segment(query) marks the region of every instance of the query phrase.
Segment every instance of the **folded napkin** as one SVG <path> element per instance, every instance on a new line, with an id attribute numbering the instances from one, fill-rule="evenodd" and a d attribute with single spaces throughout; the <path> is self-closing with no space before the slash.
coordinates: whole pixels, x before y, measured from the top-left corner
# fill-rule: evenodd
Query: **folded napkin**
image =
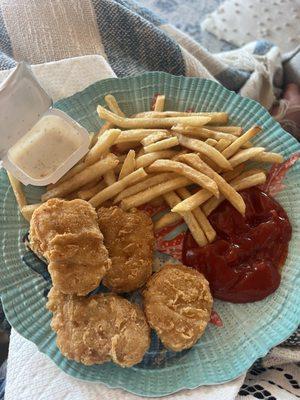
<path id="1" fill-rule="evenodd" d="M 73 378 L 67 375 L 62 371 L 45 355 L 39 352 L 34 344 L 25 339 L 12 330 L 8 362 L 7 381 L 5 392 L 5 400 L 116 400 L 143 400 L 146 399 L 132 394 L 121 389 L 111 389 L 100 383 L 86 382 Z M 190 400 L 233 400 L 244 380 L 244 376 L 223 385 L 210 386 L 198 388 L 192 391 L 185 390 L 173 395 L 166 397 L 170 400 L 183 400 L 188 398 Z"/>
<path id="2" fill-rule="evenodd" d="M 24 60 L 37 65 L 32 68 L 45 88 L 56 100 L 78 91 L 95 81 L 110 76 L 125 76 L 151 70 L 161 70 L 178 75 L 198 76 L 216 80 L 228 88 L 259 101 L 268 108 L 273 104 L 281 84 L 282 73 L 279 49 L 266 41 L 253 42 L 240 49 L 213 55 L 187 36 L 137 4 L 126 0 L 53 0 L 47 3 L 36 0 L 0 0 L 0 69 L 5 70 L 13 67 L 16 60 Z M 104 385 L 78 381 L 64 374 L 32 344 L 13 331 L 10 346 L 6 393 L 6 399 L 48 399 L 121 399 L 134 400 L 138 397 L 120 390 L 107 389 Z M 289 342 L 291 348 L 282 347 L 274 349 L 268 359 L 258 362 L 249 373 L 242 387 L 244 376 L 223 385 L 199 388 L 192 391 L 184 391 L 169 397 L 173 399 L 212 399 L 233 400 L 240 389 L 239 399 L 295 399 L 299 390 L 297 375 L 300 380 L 297 364 L 278 365 L 283 362 L 300 361 L 297 347 L 300 343 L 299 335 L 295 335 Z M 0 75 L 0 82 L 8 73 L 4 70 Z M 63 58 L 67 60 L 44 63 Z M 87 57 L 74 58 L 80 54 Z"/>

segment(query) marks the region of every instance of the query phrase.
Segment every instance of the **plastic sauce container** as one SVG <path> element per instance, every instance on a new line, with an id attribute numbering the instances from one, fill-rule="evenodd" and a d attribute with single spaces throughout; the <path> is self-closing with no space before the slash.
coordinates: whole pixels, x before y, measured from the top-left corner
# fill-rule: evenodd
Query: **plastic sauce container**
<path id="1" fill-rule="evenodd" d="M 39 84 L 25 63 L 20 63 L 0 87 L 0 157 L 3 162 L 3 166 L 25 185 L 31 184 L 37 186 L 44 186 L 57 181 L 87 153 L 89 146 L 89 136 L 88 131 L 62 111 L 51 108 L 52 100 Z"/>

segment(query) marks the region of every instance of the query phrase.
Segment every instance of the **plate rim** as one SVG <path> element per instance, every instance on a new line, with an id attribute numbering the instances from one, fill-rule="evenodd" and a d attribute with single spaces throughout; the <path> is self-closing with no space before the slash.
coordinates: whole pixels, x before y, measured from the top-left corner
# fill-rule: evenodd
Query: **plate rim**
<path id="1" fill-rule="evenodd" d="M 243 97 L 233 91 L 227 89 L 218 83 L 204 78 L 194 77 L 175 76 L 164 72 L 157 71 L 153 71 L 127 77 L 117 78 L 109 78 L 95 82 L 84 89 L 56 102 L 54 106 L 67 101 L 74 97 L 79 96 L 90 88 L 99 85 L 105 87 L 113 81 L 128 81 L 150 77 L 155 77 L 156 83 L 160 83 L 161 77 L 171 77 L 180 80 L 191 80 L 196 82 L 203 81 L 209 82 L 209 85 L 215 85 L 215 87 L 221 87 L 223 91 L 238 97 L 244 101 L 246 100 L 248 104 L 252 103 L 257 104 L 264 114 L 269 112 L 255 100 Z M 253 363 L 258 358 L 265 356 L 269 350 L 288 338 L 300 323 L 300 315 L 298 319 L 294 324 L 295 326 L 290 331 L 285 338 L 281 339 L 265 350 L 262 350 L 260 354 L 254 352 L 252 359 L 247 367 L 243 367 L 241 371 L 237 374 L 235 370 L 234 376 L 226 380 L 222 380 L 218 382 L 207 383 L 203 383 L 192 385 L 188 385 L 184 387 L 180 385 L 170 392 L 171 391 L 162 392 L 161 390 L 160 394 L 144 394 L 139 391 L 135 391 L 120 385 L 114 385 L 98 380 L 96 381 L 102 383 L 111 388 L 115 388 L 124 389 L 132 393 L 142 396 L 158 397 L 177 392 L 184 389 L 194 389 L 200 386 L 207 385 L 217 385 L 231 381 L 237 378 L 247 371 L 247 370 Z M 6 306 L 7 296 L 9 296 L 7 289 L 2 292 L 0 296 L 3 303 L 3 307 L 10 323 L 14 318 L 11 311 Z M 34 342 L 42 353 L 47 355 L 60 369 L 66 372 L 59 363 L 59 360 L 54 360 L 48 353 L 41 349 L 42 345 Z M 268 117 L 272 121 L 272 125 L 278 128 L 292 138 L 292 136 L 281 127 L 279 123 L 272 118 L 269 114 Z M 68 370 L 67 373 L 77 379 L 95 382 L 93 379 L 80 378 Z M 30 337 L 25 337 L 27 336 L 14 327 L 16 331 L 28 340 L 32 341 Z M 0 254 L 0 258 L 2 259 L 2 254 Z M 159 371 L 159 369 L 155 369 L 154 371 Z M 0 228 L 0 235 L 1 233 L 1 226 Z"/>

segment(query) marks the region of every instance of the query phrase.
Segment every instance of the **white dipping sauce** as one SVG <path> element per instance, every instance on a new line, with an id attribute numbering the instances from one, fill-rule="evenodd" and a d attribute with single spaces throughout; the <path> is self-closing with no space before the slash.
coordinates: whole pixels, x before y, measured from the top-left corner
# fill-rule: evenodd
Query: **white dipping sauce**
<path id="1" fill-rule="evenodd" d="M 51 174 L 63 163 L 79 148 L 82 143 L 82 139 L 78 131 L 69 123 L 57 115 L 46 115 L 39 120 L 28 133 L 27 133 L 9 150 L 8 155 L 9 159 L 28 175 L 35 179 L 45 178 Z"/>

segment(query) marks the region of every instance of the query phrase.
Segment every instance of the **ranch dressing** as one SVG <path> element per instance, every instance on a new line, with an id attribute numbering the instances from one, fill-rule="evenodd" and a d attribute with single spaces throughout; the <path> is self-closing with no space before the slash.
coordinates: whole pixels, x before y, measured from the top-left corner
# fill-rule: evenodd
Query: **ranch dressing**
<path id="1" fill-rule="evenodd" d="M 0 159 L 7 170 L 25 185 L 43 186 L 55 183 L 87 153 L 90 141 L 88 131 L 69 116 L 61 110 L 52 107 L 52 100 L 35 78 L 30 69 L 25 63 L 19 63 L 9 76 L 0 86 Z"/>
<path id="2" fill-rule="evenodd" d="M 44 178 L 56 171 L 58 167 L 80 147 L 81 143 L 81 138 L 77 130 L 65 120 L 58 116 L 54 115 L 46 115 L 39 120 L 28 133 L 27 133 L 9 150 L 8 154 L 9 160 L 27 174 L 33 178 L 38 179 Z"/>

